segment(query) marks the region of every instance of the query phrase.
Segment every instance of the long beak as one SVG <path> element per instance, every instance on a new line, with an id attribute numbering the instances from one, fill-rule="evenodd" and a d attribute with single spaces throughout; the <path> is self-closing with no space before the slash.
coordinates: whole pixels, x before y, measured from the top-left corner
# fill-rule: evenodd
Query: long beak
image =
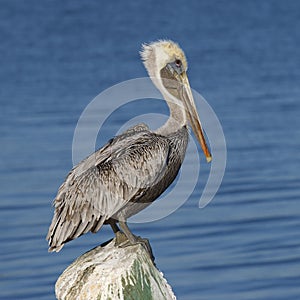
<path id="1" fill-rule="evenodd" d="M 206 143 L 201 124 L 200 120 L 194 101 L 190 86 L 186 72 L 183 72 L 183 73 L 179 75 L 181 80 L 183 84 L 182 99 L 183 100 L 192 129 L 199 142 L 204 153 L 206 157 L 207 162 L 209 162 L 213 159 Z"/>

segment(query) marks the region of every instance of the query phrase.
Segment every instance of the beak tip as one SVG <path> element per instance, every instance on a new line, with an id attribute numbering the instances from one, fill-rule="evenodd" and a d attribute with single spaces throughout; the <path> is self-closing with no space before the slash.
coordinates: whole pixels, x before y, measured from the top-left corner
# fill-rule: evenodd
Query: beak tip
<path id="1" fill-rule="evenodd" d="M 212 159 L 212 156 L 210 155 L 206 157 L 207 163 L 210 163 Z"/>

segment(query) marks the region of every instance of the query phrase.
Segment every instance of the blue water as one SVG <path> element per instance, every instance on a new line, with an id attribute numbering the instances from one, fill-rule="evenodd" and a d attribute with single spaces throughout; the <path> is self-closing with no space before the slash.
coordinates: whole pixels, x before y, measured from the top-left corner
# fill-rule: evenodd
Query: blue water
<path id="1" fill-rule="evenodd" d="M 275 300 L 300 299 L 300 154 L 300 34 L 300 4 L 296 1 L 216 1 L 154 1 L 150 3 L 134 1 L 39 1 L 1 0 L 0 13 L 0 102 L 1 108 L 0 133 L 0 299 L 55 299 L 54 283 L 63 270 L 78 256 L 113 236 L 107 227 L 96 235 L 88 234 L 66 245 L 59 254 L 48 254 L 45 238 L 53 213 L 51 203 L 60 184 L 72 166 L 72 138 L 77 121 L 82 111 L 99 92 L 121 81 L 146 75 L 138 54 L 141 43 L 162 38 L 170 38 L 179 42 L 188 54 L 190 85 L 206 98 L 220 119 L 226 137 L 228 154 L 226 171 L 222 185 L 214 200 L 205 209 L 198 209 L 198 203 L 203 181 L 181 208 L 166 218 L 150 223 L 130 225 L 134 232 L 151 240 L 158 266 L 164 273 L 179 299 L 196 300 L 236 299 Z M 116 118 L 104 132 L 103 141 L 111 137 L 126 118 L 126 108 L 121 118 Z M 206 177 L 209 169 L 205 165 L 202 176 Z"/>

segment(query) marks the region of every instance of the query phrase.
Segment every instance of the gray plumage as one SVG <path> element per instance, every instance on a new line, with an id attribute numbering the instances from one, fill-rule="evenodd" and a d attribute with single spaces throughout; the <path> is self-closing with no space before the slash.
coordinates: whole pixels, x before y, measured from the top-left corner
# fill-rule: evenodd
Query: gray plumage
<path id="1" fill-rule="evenodd" d="M 181 165 L 187 145 L 188 137 L 187 127 L 183 127 L 175 133 L 168 136 L 164 136 L 153 133 L 145 126 L 138 125 L 121 135 L 113 139 L 106 145 L 94 154 L 83 161 L 70 172 L 66 180 L 59 189 L 55 202 L 55 214 L 46 239 L 49 239 L 50 251 L 59 251 L 65 242 L 76 238 L 89 231 L 97 232 L 106 221 L 125 220 L 150 204 L 168 187 L 175 178 Z"/>
<path id="2" fill-rule="evenodd" d="M 170 108 L 171 116 L 167 123 L 155 132 L 150 131 L 145 124 L 136 125 L 122 134 L 112 139 L 104 146 L 81 162 L 71 170 L 65 181 L 60 187 L 54 202 L 55 209 L 54 216 L 47 235 L 49 242 L 49 251 L 59 251 L 65 243 L 76 238 L 89 231 L 96 232 L 105 224 L 110 224 L 114 228 L 117 222 L 126 222 L 127 218 L 139 212 L 150 204 L 163 193 L 176 177 L 184 158 L 188 141 L 188 133 L 187 122 L 189 116 L 183 108 L 174 104 L 171 98 L 174 96 L 184 103 L 189 95 L 188 86 L 183 89 L 185 82 L 179 82 L 176 74 L 172 70 L 168 61 L 161 62 L 161 58 L 166 52 L 169 56 L 170 63 L 180 59 L 182 72 L 186 71 L 187 67 L 184 54 L 177 44 L 169 41 L 161 41 L 144 46 L 142 56 L 146 67 L 150 75 L 156 74 L 156 78 L 164 74 L 164 78 L 172 79 L 178 83 L 174 84 L 169 84 L 164 80 L 153 81 L 162 92 Z M 200 118 L 192 112 L 193 118 Z M 195 120 L 191 119 L 192 125 Z"/>

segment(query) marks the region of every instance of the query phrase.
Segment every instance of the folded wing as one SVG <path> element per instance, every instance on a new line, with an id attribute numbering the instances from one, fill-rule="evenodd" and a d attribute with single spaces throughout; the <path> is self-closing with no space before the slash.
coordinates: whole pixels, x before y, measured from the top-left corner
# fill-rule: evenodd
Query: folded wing
<path id="1" fill-rule="evenodd" d="M 48 232 L 47 239 L 49 242 L 49 251 L 59 251 L 67 241 L 72 240 L 89 231 L 97 232 L 106 221 L 124 210 L 130 201 L 134 201 L 158 183 L 164 175 L 167 166 L 169 151 L 169 144 L 166 138 L 149 131 L 146 125 L 141 124 L 116 137 L 103 147 L 73 168 L 60 188 L 54 201 L 55 211 L 53 219 Z"/>

